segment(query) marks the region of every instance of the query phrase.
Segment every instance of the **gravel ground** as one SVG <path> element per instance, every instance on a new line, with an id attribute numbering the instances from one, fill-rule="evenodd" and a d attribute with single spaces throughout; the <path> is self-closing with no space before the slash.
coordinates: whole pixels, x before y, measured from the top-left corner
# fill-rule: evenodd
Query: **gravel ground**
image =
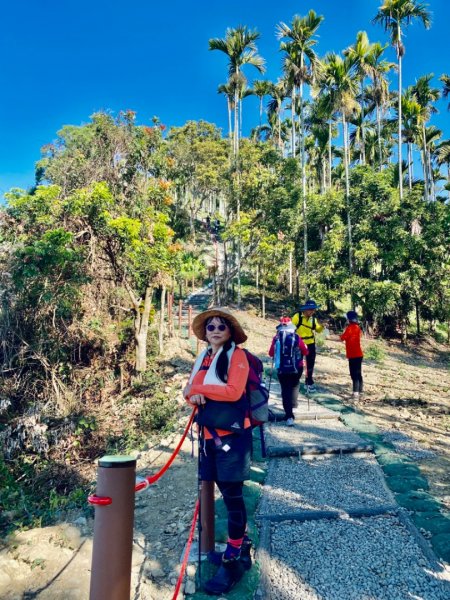
<path id="1" fill-rule="evenodd" d="M 288 427 L 282 422 L 279 424 L 271 424 L 265 428 L 266 436 L 266 443 L 268 447 L 291 446 L 300 446 L 305 444 L 330 445 L 357 444 L 364 442 L 357 434 L 349 430 L 342 422 L 337 419 L 328 419 L 321 421 L 310 421 L 298 422 L 292 427 Z"/>
<path id="2" fill-rule="evenodd" d="M 267 571 L 269 583 L 266 598 L 273 600 L 447 600 L 450 596 L 450 582 L 442 580 L 442 575 L 433 569 L 410 533 L 396 517 L 385 516 L 359 519 L 346 519 L 299 522 L 287 521 L 272 526 L 271 554 Z"/>
<path id="3" fill-rule="evenodd" d="M 374 508 L 395 503 L 384 483 L 384 477 L 374 457 L 370 455 L 344 455 L 340 457 L 319 457 L 305 460 L 296 458 L 271 460 L 264 488 L 264 494 L 260 509 L 260 514 L 283 514 L 308 510 L 345 510 L 361 508 Z"/>
<path id="4" fill-rule="evenodd" d="M 430 450 L 424 448 L 415 440 L 409 436 L 399 431 L 389 431 L 382 431 L 384 441 L 392 443 L 398 452 L 405 454 L 414 460 L 422 460 L 431 458 L 437 455 L 436 453 Z"/>

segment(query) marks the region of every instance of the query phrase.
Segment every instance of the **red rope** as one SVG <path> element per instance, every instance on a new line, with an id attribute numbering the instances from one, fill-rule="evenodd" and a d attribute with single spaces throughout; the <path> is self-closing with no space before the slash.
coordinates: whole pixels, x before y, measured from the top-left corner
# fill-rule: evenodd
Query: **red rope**
<path id="1" fill-rule="evenodd" d="M 96 495 L 90 495 L 92 496 L 88 496 L 88 502 L 93 505 L 104 506 L 106 506 L 112 504 L 112 499 L 109 497 L 100 497 Z"/>
<path id="2" fill-rule="evenodd" d="M 199 510 L 200 504 L 198 499 L 197 499 L 194 511 L 193 519 L 192 521 L 188 539 L 181 569 L 172 600 L 176 600 L 179 592 L 184 575 L 194 535 L 196 522 L 198 517 Z"/>
<path id="3" fill-rule="evenodd" d="M 155 483 L 167 470 L 170 466 L 178 453 L 181 447 L 192 424 L 197 408 L 195 407 L 181 439 L 168 461 L 155 475 L 145 477 L 149 484 Z M 138 488 L 142 490 L 142 487 Z"/>

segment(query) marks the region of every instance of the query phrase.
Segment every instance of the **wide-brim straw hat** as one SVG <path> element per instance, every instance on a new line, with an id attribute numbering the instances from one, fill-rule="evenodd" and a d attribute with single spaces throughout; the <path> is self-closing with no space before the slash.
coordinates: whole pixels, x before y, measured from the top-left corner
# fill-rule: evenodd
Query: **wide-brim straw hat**
<path id="1" fill-rule="evenodd" d="M 193 331 L 197 338 L 204 341 L 207 341 L 206 336 L 206 321 L 211 318 L 216 317 L 221 317 L 226 319 L 232 326 L 232 340 L 237 344 L 241 344 L 247 340 L 247 336 L 237 318 L 233 315 L 229 309 L 220 307 L 213 307 L 195 316 L 192 325 Z"/>

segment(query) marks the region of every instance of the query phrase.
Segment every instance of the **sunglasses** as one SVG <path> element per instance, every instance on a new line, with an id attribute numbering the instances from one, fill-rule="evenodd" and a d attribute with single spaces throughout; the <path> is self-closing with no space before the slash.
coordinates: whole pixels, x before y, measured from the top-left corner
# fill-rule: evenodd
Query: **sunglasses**
<path id="1" fill-rule="evenodd" d="M 226 330 L 227 329 L 227 325 L 223 324 L 220 324 L 217 326 L 210 324 L 206 326 L 206 330 L 209 332 L 212 332 L 216 330 L 216 329 L 222 332 Z"/>

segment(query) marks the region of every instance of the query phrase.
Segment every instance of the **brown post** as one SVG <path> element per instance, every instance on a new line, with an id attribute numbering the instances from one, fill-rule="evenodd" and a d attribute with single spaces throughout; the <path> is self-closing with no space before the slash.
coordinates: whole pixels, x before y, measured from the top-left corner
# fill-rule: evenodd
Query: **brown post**
<path id="1" fill-rule="evenodd" d="M 181 337 L 182 325 L 182 309 L 183 301 L 181 300 L 179 300 L 178 319 L 179 336 Z"/>
<path id="2" fill-rule="evenodd" d="M 130 592 L 134 515 L 136 459 L 128 456 L 106 456 L 98 460 L 98 469 L 96 494 L 88 500 L 96 506 L 94 525 L 94 532 L 90 589 L 90 600 L 130 600 Z"/>
<path id="3" fill-rule="evenodd" d="M 189 340 L 192 335 L 192 307 L 190 304 L 188 307 L 188 338 Z"/>
<path id="4" fill-rule="evenodd" d="M 201 550 L 203 554 L 215 550 L 215 515 L 214 492 L 214 481 L 202 481 L 201 488 Z"/>

